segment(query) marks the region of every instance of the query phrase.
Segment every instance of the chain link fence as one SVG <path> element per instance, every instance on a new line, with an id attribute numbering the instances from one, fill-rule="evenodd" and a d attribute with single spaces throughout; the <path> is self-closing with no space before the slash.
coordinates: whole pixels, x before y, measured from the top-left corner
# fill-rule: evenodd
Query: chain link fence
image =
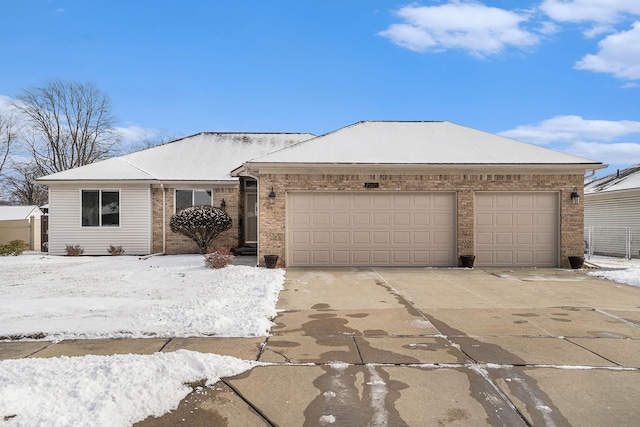
<path id="1" fill-rule="evenodd" d="M 640 258 L 640 227 L 626 227 L 588 226 L 584 228 L 584 250 L 587 258 L 593 255 L 608 256 L 631 259 L 632 258 Z"/>

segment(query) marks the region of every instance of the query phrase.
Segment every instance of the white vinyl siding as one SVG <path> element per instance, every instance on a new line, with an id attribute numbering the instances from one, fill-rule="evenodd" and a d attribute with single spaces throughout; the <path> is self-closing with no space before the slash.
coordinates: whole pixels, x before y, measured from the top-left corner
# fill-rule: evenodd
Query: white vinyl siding
<path id="1" fill-rule="evenodd" d="M 287 194 L 287 266 L 452 266 L 456 264 L 456 244 L 455 193 L 392 192 L 358 193 L 295 192 Z"/>
<path id="2" fill-rule="evenodd" d="M 589 195 L 585 197 L 584 208 L 585 242 L 592 247 L 588 249 L 590 254 L 626 257 L 630 256 L 634 258 L 640 257 L 640 192 L 636 190 L 632 194 L 628 193 L 624 195 L 614 193 Z"/>
<path id="3" fill-rule="evenodd" d="M 64 255 L 66 245 L 80 245 L 84 250 L 84 255 L 108 255 L 107 249 L 111 245 L 122 246 L 127 255 L 150 254 L 151 234 L 151 196 L 149 187 L 123 186 L 119 187 L 120 195 L 120 227 L 83 227 L 81 215 L 81 190 L 88 186 L 52 186 L 49 191 L 49 253 L 53 255 Z M 113 185 L 104 189 L 113 190 Z"/>
<path id="4" fill-rule="evenodd" d="M 589 196 L 585 197 L 584 208 L 584 226 L 640 227 L 640 195 L 622 197 L 609 194 L 605 195 Z"/>
<path id="5" fill-rule="evenodd" d="M 559 263 L 559 219 L 558 194 L 554 192 L 543 193 L 529 192 L 508 192 L 490 193 L 478 192 L 475 196 L 475 240 L 476 266 L 502 266 L 557 267 Z"/>

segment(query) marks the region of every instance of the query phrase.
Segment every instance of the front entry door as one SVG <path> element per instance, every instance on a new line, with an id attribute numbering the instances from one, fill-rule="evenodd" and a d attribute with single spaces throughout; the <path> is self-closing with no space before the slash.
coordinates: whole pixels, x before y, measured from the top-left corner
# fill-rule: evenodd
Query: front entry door
<path id="1" fill-rule="evenodd" d="M 257 192 L 245 192 L 245 243 L 257 243 Z"/>

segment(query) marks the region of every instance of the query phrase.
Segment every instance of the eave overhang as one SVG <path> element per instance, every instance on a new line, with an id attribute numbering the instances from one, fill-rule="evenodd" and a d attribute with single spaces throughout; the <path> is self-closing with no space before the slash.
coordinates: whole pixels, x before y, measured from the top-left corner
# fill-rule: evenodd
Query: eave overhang
<path id="1" fill-rule="evenodd" d="M 352 163 L 266 163 L 249 162 L 231 172 L 233 176 L 241 176 L 249 171 L 256 177 L 263 173 L 284 173 L 297 174 L 320 173 L 341 173 L 358 174 L 373 171 L 378 173 L 413 174 L 435 173 L 440 174 L 530 174 L 534 173 L 549 174 L 583 174 L 588 171 L 601 169 L 607 167 L 601 163 L 544 164 L 407 164 L 390 164 L 378 163 L 374 164 Z"/>
<path id="2" fill-rule="evenodd" d="M 176 187 L 177 186 L 198 186 L 233 187 L 237 186 L 239 181 L 237 178 L 231 178 L 227 180 L 131 180 L 117 179 L 67 180 L 43 180 L 39 179 L 35 180 L 38 184 L 45 185 L 49 187 L 56 186 L 114 186 L 118 185 L 123 186 L 132 186 L 147 185 L 155 187 L 164 186 Z"/>

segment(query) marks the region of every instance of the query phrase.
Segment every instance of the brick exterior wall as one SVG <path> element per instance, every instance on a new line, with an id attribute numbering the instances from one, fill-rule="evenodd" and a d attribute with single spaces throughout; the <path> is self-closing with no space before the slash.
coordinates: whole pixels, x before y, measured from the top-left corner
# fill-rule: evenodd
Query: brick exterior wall
<path id="1" fill-rule="evenodd" d="M 190 254 L 199 252 L 197 246 L 192 240 L 181 234 L 172 232 L 169 226 L 170 220 L 174 213 L 174 200 L 175 188 L 172 187 L 152 188 L 152 253 L 161 253 L 163 249 L 163 228 L 162 224 L 163 212 L 163 192 L 164 190 L 165 208 L 166 254 Z M 233 221 L 232 228 L 219 235 L 213 243 L 213 246 L 227 246 L 233 248 L 237 248 L 239 244 L 239 193 L 238 188 L 227 188 L 212 188 L 213 194 L 214 206 L 219 207 L 222 199 L 226 201 L 226 211 L 231 217 Z"/>
<path id="2" fill-rule="evenodd" d="M 274 254 L 279 256 L 278 267 L 286 266 L 285 228 L 286 224 L 285 206 L 287 190 L 346 191 L 441 191 L 457 193 L 457 255 L 474 254 L 474 221 L 475 191 L 551 191 L 558 192 L 560 196 L 560 267 L 569 268 L 568 256 L 583 254 L 583 205 L 574 205 L 569 196 L 575 187 L 583 194 L 583 174 L 469 174 L 395 175 L 373 174 L 363 175 L 329 174 L 269 173 L 260 171 L 259 261 L 262 266 L 265 254 Z M 268 195 L 272 187 L 277 195 L 274 205 L 268 205 Z M 379 189 L 364 189 L 364 182 L 379 182 Z"/>

